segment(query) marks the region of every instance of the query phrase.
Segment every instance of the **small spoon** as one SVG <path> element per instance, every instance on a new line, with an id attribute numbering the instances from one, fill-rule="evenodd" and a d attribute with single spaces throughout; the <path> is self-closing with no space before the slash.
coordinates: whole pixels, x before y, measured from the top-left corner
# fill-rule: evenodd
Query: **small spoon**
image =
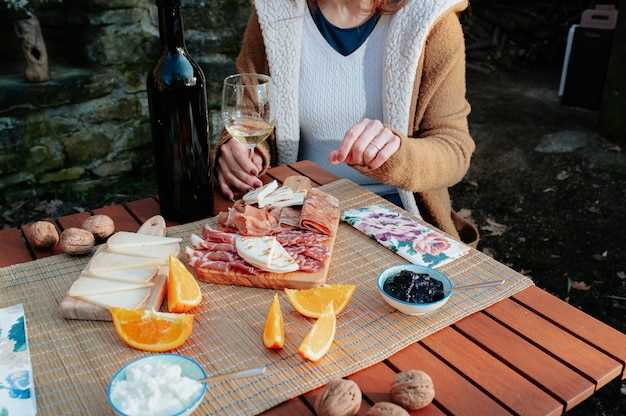
<path id="1" fill-rule="evenodd" d="M 234 372 L 213 376 L 208 377 L 203 379 L 195 380 L 201 383 L 209 383 L 216 382 L 224 380 L 236 379 L 241 378 L 258 376 L 262 375 L 267 371 L 267 366 L 263 366 L 261 367 L 255 368 Z"/>
<path id="2" fill-rule="evenodd" d="M 505 283 L 507 281 L 504 279 L 500 280 L 483 282 L 474 284 L 469 284 L 457 286 L 453 286 L 452 290 L 467 289 L 485 288 L 486 287 L 498 286 Z"/>

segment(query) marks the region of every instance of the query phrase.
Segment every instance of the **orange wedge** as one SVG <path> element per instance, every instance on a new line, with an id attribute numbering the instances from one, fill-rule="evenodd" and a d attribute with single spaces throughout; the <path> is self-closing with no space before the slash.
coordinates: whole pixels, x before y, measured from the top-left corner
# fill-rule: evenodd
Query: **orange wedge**
<path id="1" fill-rule="evenodd" d="M 319 361 L 329 350 L 334 340 L 336 329 L 336 317 L 334 311 L 332 302 L 325 307 L 320 316 L 304 339 L 297 352 L 304 358 L 311 361 Z"/>
<path id="2" fill-rule="evenodd" d="M 120 338 L 128 345 L 139 350 L 154 352 L 161 352 L 171 350 L 180 347 L 189 337 L 192 333 L 193 321 L 193 315 L 164 313 L 149 310 L 117 308 L 113 308 L 111 312 L 115 329 Z"/>
<path id="3" fill-rule="evenodd" d="M 314 318 L 319 318 L 326 305 L 332 302 L 334 305 L 336 314 L 341 313 L 349 302 L 356 288 L 355 285 L 332 284 L 310 289 L 301 290 L 285 289 L 285 292 L 291 304 L 298 312 L 307 317 Z"/>
<path id="4" fill-rule="evenodd" d="M 268 311 L 263 334 L 263 341 L 265 346 L 269 349 L 282 349 L 284 345 L 285 341 L 284 324 L 279 302 L 278 295 L 276 293 Z"/>
<path id="5" fill-rule="evenodd" d="M 168 312 L 182 313 L 187 312 L 196 306 L 199 305 L 202 299 L 200 288 L 195 278 L 182 262 L 177 257 L 169 256 L 169 269 L 167 283 Z"/>

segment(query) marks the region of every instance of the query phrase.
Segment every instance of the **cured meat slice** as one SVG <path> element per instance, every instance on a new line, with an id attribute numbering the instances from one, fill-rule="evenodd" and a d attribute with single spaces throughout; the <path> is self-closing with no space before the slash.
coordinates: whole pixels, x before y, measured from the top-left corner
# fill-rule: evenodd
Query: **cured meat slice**
<path id="1" fill-rule="evenodd" d="M 234 244 L 222 243 L 209 242 L 198 236 L 194 234 L 191 234 L 190 240 L 193 248 L 197 250 L 203 250 L 220 251 L 231 252 L 236 253 L 236 248 Z"/>
<path id="2" fill-rule="evenodd" d="M 322 262 L 328 257 L 328 249 L 324 246 L 319 245 L 321 246 L 316 246 L 306 247 L 302 254 L 306 256 Z"/>
<path id="3" fill-rule="evenodd" d="M 234 225 L 238 230 L 240 235 L 249 236 L 265 236 L 274 234 L 279 230 L 277 221 L 268 208 L 261 209 L 250 206 L 245 206 L 244 211 L 236 213 L 234 220 Z"/>
<path id="4" fill-rule="evenodd" d="M 224 243 L 231 244 L 235 244 L 237 238 L 237 234 L 229 233 L 225 232 L 214 229 L 206 223 L 203 228 L 202 232 L 202 236 L 204 240 L 211 242 Z"/>
<path id="5" fill-rule="evenodd" d="M 299 227 L 329 236 L 334 233 L 340 216 L 339 201 L 335 197 L 316 188 L 313 188 L 308 192 L 302 208 Z"/>
<path id="6" fill-rule="evenodd" d="M 280 225 L 286 225 L 295 227 L 299 226 L 300 218 L 300 209 L 298 208 L 286 207 L 281 210 L 279 220 Z"/>
<path id="7" fill-rule="evenodd" d="M 288 246 L 284 248 L 289 254 L 291 256 L 295 258 L 298 254 L 302 254 L 306 249 L 306 247 L 302 246 Z"/>
<path id="8" fill-rule="evenodd" d="M 240 258 L 237 254 L 232 252 L 218 251 L 197 250 L 187 247 L 185 251 L 189 259 L 196 258 L 202 261 L 212 260 L 215 261 L 224 261 L 228 262 L 238 260 L 240 260 Z"/>
<path id="9" fill-rule="evenodd" d="M 229 263 L 231 271 L 250 275 L 256 275 L 259 271 L 260 270 L 255 267 L 250 265 L 241 260 L 242 261 L 237 261 L 231 262 Z"/>
<path id="10" fill-rule="evenodd" d="M 299 270 L 303 272 L 316 272 L 320 270 L 322 265 L 320 261 L 314 259 L 301 254 L 296 257 L 296 261 L 299 266 Z"/>
<path id="11" fill-rule="evenodd" d="M 243 262 L 243 259 L 238 261 L 231 262 L 217 261 L 213 261 L 197 262 L 191 267 L 195 267 L 212 271 L 226 273 L 233 272 L 250 275 L 254 275 L 258 274 L 258 269 Z"/>
<path id="12" fill-rule="evenodd" d="M 303 246 L 307 246 L 318 245 L 324 241 L 328 240 L 328 236 L 317 234 L 307 230 L 285 230 L 280 233 L 276 235 L 277 240 L 284 246 L 299 245 Z"/>

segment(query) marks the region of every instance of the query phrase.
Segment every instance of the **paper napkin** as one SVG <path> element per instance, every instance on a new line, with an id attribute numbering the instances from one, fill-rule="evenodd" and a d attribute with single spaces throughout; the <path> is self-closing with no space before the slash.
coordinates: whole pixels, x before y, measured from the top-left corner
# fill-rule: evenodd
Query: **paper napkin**
<path id="1" fill-rule="evenodd" d="M 0 309 L 0 416 L 31 416 L 36 414 L 36 405 L 35 392 L 27 336 L 26 323 L 23 305 L 19 304 Z"/>
<path id="2" fill-rule="evenodd" d="M 465 255 L 470 251 L 468 247 L 446 236 L 433 228 L 425 226 L 406 216 L 380 205 L 371 206 L 347 210 L 342 213 L 342 220 L 349 224 L 412 263 L 429 267 L 439 267 Z"/>

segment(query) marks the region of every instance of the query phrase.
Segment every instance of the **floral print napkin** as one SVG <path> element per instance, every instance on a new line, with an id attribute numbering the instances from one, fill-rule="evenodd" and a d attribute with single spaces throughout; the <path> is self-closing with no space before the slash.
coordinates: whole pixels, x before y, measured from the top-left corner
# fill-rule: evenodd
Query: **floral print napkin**
<path id="1" fill-rule="evenodd" d="M 37 414 L 31 363 L 28 345 L 25 316 L 22 304 L 0 309 L 0 416 L 29 416 Z"/>
<path id="2" fill-rule="evenodd" d="M 468 247 L 456 241 L 429 227 L 419 224 L 414 220 L 381 205 L 373 205 L 371 206 L 347 210 L 342 213 L 342 220 L 346 222 L 404 258 L 414 264 L 430 267 L 439 267 L 465 255 L 470 251 Z"/>

